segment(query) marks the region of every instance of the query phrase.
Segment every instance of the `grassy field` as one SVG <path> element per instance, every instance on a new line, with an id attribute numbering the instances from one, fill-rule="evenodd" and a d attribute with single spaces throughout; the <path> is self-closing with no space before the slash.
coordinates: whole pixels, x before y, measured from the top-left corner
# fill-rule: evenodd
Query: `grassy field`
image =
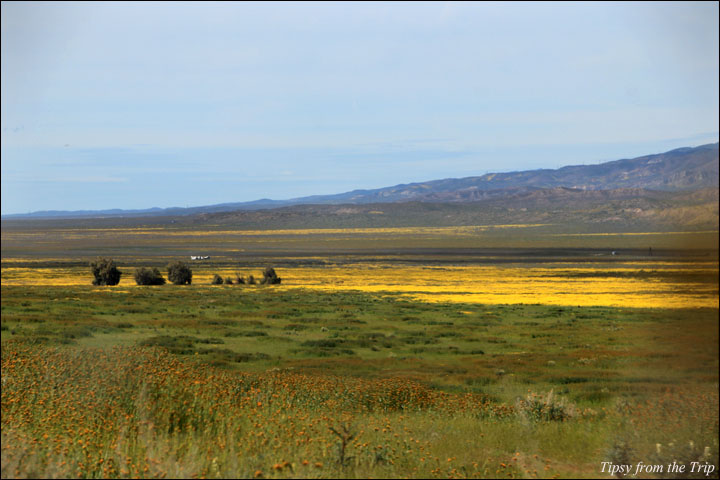
<path id="1" fill-rule="evenodd" d="M 718 478 L 718 250 L 680 248 L 679 239 L 702 242 L 718 233 L 678 233 L 645 247 L 651 235 L 601 235 L 565 237 L 547 230 L 492 249 L 482 239 L 541 226 L 481 228 L 256 232 L 129 229 L 2 229 L 2 477 L 162 478 L 289 477 L 551 478 L 556 477 L 607 478 L 611 465 L 663 466 L 663 472 L 638 471 L 638 478 Z M 134 267 L 159 266 L 191 254 L 211 254 L 210 261 L 195 264 L 192 286 L 139 287 L 131 280 Z M 276 286 L 209 285 L 212 275 L 256 274 L 266 265 L 275 266 L 284 283 Z M 93 287 L 87 262 L 100 254 L 114 257 L 124 274 L 118 287 Z M 557 235 L 549 248 L 522 246 L 549 234 Z M 666 470 L 673 461 L 687 468 L 680 474 Z"/>

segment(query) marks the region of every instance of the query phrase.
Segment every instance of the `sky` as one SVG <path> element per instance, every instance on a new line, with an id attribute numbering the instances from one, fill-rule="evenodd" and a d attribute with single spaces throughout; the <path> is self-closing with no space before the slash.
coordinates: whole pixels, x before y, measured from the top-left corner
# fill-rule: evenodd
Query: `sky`
<path id="1" fill-rule="evenodd" d="M 718 2 L 497 2 L 362 2 L 278 3 L 184 2 L 2 2 L 1 155 L 2 215 L 42 210 L 129 209 L 196 206 L 270 198 L 281 199 L 499 172 L 597 163 L 719 141 Z"/>

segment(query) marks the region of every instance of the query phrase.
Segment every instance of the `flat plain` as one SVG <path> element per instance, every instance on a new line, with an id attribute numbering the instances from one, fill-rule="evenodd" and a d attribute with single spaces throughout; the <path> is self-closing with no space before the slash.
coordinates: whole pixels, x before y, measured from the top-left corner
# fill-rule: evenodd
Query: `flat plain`
<path id="1" fill-rule="evenodd" d="M 148 220 L 131 224 L 103 222 L 3 222 L 2 238 L 2 477 L 296 477 L 607 478 L 608 464 L 713 465 L 718 473 L 718 231 L 587 231 L 543 224 L 378 228 L 241 229 L 222 225 L 158 224 Z M 136 267 L 163 267 L 173 260 L 185 260 L 193 270 L 192 285 L 136 286 L 132 276 Z M 123 275 L 118 286 L 94 287 L 88 263 L 99 256 L 114 259 Z M 283 281 L 280 285 L 210 285 L 211 277 L 260 276 L 264 267 L 273 266 Z M 667 471 L 640 472 L 638 478 L 673 476 Z M 208 255 L 208 260 L 192 262 L 189 255 Z M 709 478 L 698 470 L 680 475 Z"/>

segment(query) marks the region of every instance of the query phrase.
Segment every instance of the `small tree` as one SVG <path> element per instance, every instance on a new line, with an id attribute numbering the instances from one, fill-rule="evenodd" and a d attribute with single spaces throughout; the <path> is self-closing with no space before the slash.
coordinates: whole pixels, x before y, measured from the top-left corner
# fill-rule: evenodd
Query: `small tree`
<path id="1" fill-rule="evenodd" d="M 224 281 L 225 284 L 232 285 L 233 283 L 233 279 L 230 277 L 226 277 Z"/>
<path id="2" fill-rule="evenodd" d="M 167 268 L 168 272 L 168 278 L 173 284 L 178 285 L 191 284 L 192 278 L 192 270 L 186 265 L 180 261 L 176 261 L 176 262 L 169 264 Z"/>
<path id="3" fill-rule="evenodd" d="M 241 285 L 241 284 L 245 284 L 245 280 L 243 277 L 238 274 L 236 274 L 236 284 Z"/>
<path id="4" fill-rule="evenodd" d="M 142 267 L 135 270 L 134 277 L 137 285 L 163 285 L 167 282 L 162 276 L 158 268 L 148 268 Z"/>
<path id="5" fill-rule="evenodd" d="M 263 278 L 260 283 L 263 284 L 280 284 L 282 279 L 278 277 L 276 273 L 272 267 L 267 267 L 263 273 Z"/>
<path id="6" fill-rule="evenodd" d="M 249 275 L 247 283 L 251 285 L 255 285 L 256 283 L 255 279 L 253 275 Z"/>
<path id="7" fill-rule="evenodd" d="M 122 273 L 118 270 L 113 260 L 111 259 L 99 258 L 90 263 L 91 270 L 94 276 L 93 285 L 118 285 Z"/>
<path id="8" fill-rule="evenodd" d="M 215 285 L 219 285 L 223 284 L 223 280 L 221 276 L 217 274 L 214 274 L 211 284 Z"/>

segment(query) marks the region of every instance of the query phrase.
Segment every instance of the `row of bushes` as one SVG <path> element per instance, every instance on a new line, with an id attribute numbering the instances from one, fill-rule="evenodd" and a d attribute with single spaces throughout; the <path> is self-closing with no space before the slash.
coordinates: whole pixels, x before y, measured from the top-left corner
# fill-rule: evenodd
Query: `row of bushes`
<path id="1" fill-rule="evenodd" d="M 276 284 L 280 284 L 282 279 L 278 276 L 272 267 L 267 267 L 263 273 L 263 278 L 257 282 L 253 275 L 248 276 L 247 280 L 243 277 L 236 274 L 236 277 L 234 281 L 231 277 L 226 277 L 224 280 L 219 274 L 215 274 L 211 283 L 215 285 L 226 284 L 235 284 L 239 285 L 246 284 L 252 285 L 259 284 L 263 285 L 266 284 L 271 285 Z"/>
<path id="2" fill-rule="evenodd" d="M 94 277 L 93 285 L 116 285 L 119 283 L 122 273 L 117 267 L 115 263 L 112 259 L 99 258 L 90 263 L 91 270 Z M 182 262 L 178 261 L 168 265 L 167 269 L 169 281 L 177 285 L 191 284 L 192 280 L 192 270 Z M 142 267 L 135 270 L 134 276 L 135 280 L 138 285 L 164 285 L 166 281 L 158 269 Z"/>
<path id="3" fill-rule="evenodd" d="M 93 285 L 118 285 L 122 274 L 112 259 L 99 258 L 89 264 L 94 277 Z M 215 274 L 211 284 L 280 284 L 281 280 L 272 267 L 267 267 L 263 273 L 263 279 L 258 282 L 251 274 L 246 281 L 243 277 L 236 275 L 236 282 L 231 278 L 222 279 L 220 275 Z M 192 270 L 182 262 L 178 261 L 167 265 L 168 280 L 177 285 L 192 284 Z M 164 285 L 166 281 L 157 267 L 149 268 L 142 267 L 135 270 L 134 279 L 138 285 Z"/>

